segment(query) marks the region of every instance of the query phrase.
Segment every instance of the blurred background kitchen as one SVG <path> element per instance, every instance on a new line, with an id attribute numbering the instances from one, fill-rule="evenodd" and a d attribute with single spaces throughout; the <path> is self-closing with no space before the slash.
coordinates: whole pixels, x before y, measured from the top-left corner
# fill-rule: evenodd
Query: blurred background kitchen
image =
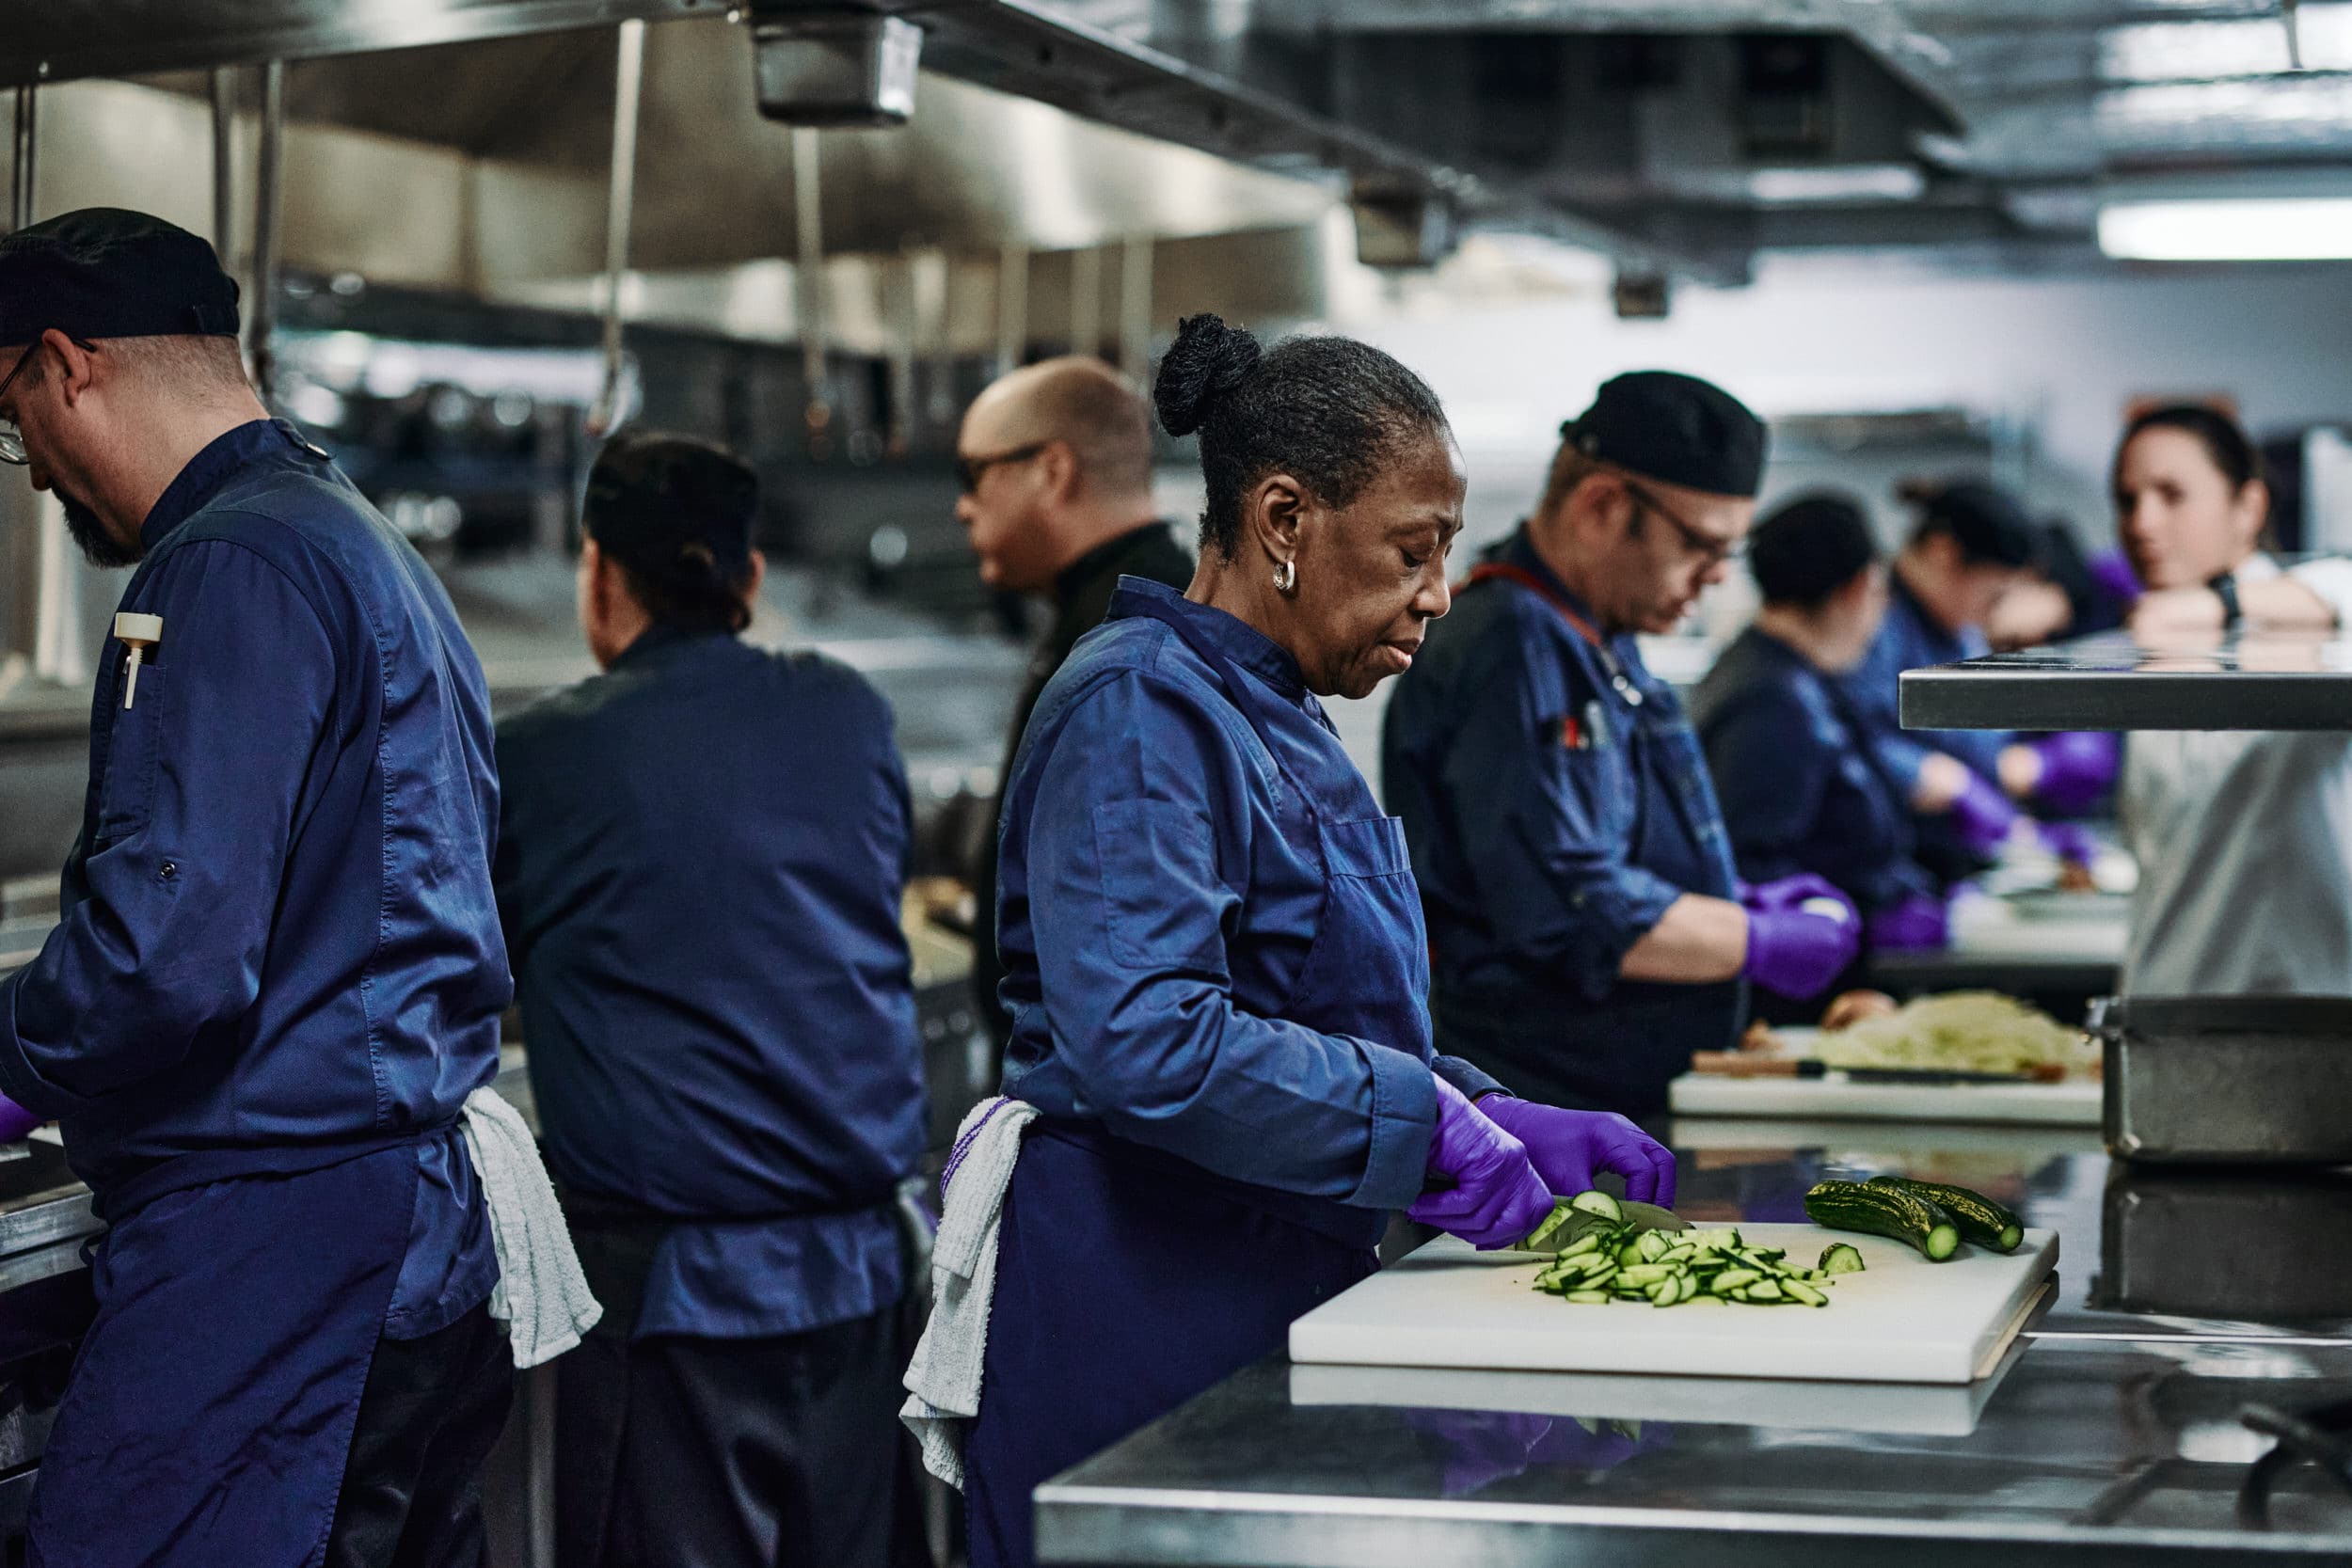
<path id="1" fill-rule="evenodd" d="M 1504 533 L 1533 500 L 1560 420 L 1625 367 L 1681 368 L 1735 388 L 1774 425 L 1765 498 L 1832 483 L 1869 499 L 1891 544 L 1907 523 L 1894 485 L 1922 473 L 1990 476 L 2098 551 L 2113 539 L 2105 470 L 2121 417 L 2149 400 L 2217 400 L 2250 423 L 2271 457 L 2280 545 L 2324 549 L 2352 531 L 2347 356 L 2340 160 L 2352 137 L 2352 6 L 2303 5 L 2290 27 L 2265 0 L 1867 5 L 1177 2 L 957 8 L 430 3 L 384 8 L 282 2 L 46 8 L 15 26 L 0 71 L 19 87 L 14 158 L 18 219 L 101 202 L 152 210 L 216 238 L 245 277 L 272 399 L 326 446 L 446 576 L 504 708 L 588 671 L 569 612 L 575 508 L 597 412 L 727 441 L 762 469 L 772 574 L 757 637 L 822 645 L 870 673 L 893 698 L 924 821 L 925 958 L 939 1044 L 963 1038 L 953 889 L 983 832 L 1034 607 L 983 591 L 953 515 L 953 432 L 969 398 L 1003 368 L 1076 348 L 1142 372 L 1181 314 L 1210 309 L 1265 332 L 1327 325 L 1396 352 L 1443 396 L 1470 463 L 1471 545 Z M 40 497 L 0 491 L 0 863 L 21 951 L 79 813 L 87 671 L 119 583 L 81 562 Z M 1693 681 L 1754 603 L 1738 573 L 1653 663 Z M 1164 513 L 1195 511 L 1188 453 L 1166 444 Z M 2263 198 L 2262 222 L 2216 214 L 2219 198 Z M 1367 764 L 1377 715 L 1341 715 Z"/>

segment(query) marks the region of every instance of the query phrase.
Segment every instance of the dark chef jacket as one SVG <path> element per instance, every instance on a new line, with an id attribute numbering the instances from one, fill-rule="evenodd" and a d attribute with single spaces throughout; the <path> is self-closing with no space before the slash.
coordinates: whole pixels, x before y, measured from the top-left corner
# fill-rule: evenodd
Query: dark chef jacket
<path id="1" fill-rule="evenodd" d="M 1385 801 L 1402 819 L 1428 919 L 1438 1049 L 1468 1058 L 1538 1101 L 1640 1114 L 1659 1109 L 1694 1050 L 1729 1048 L 1745 1013 L 1742 982 L 1673 986 L 1623 979 L 1621 960 L 1683 893 L 1730 898 L 1737 891 L 1728 841 L 1695 737 L 1671 687 L 1646 671 L 1631 633 L 1607 638 L 1607 657 L 1560 611 L 1564 605 L 1589 627 L 1593 618 L 1540 560 L 1523 529 L 1486 557 L 1541 586 L 1492 579 L 1469 584 L 1397 687 L 1384 718 L 1382 766 Z"/>
<path id="2" fill-rule="evenodd" d="M 162 616 L 165 629 L 123 706 L 125 646 L 108 638 L 96 684 L 85 824 L 61 879 L 61 922 L 36 960 L 0 985 L 0 1092 L 61 1121 L 69 1159 L 111 1220 L 163 1193 L 225 1178 L 312 1170 L 378 1143 L 413 1144 L 423 1180 L 391 1325 L 429 1333 L 481 1301 L 497 1275 L 486 1225 L 454 1122 L 466 1094 L 496 1076 L 499 1019 L 512 992 L 488 874 L 498 804 L 485 680 L 445 594 L 421 560 L 319 452 L 284 425 L 259 420 L 223 435 L 191 461 L 151 509 L 141 532 L 147 551 L 120 608 Z"/>
<path id="3" fill-rule="evenodd" d="M 43 1455 L 30 1519 L 36 1561 L 111 1562 L 310 1561 L 330 1528 L 355 1417 L 378 1342 L 447 1327 L 482 1302 L 498 1276 L 489 1224 L 457 1122 L 466 1096 L 496 1074 L 500 1017 L 512 992 L 489 879 L 498 800 L 485 681 L 446 596 L 424 563 L 318 451 L 282 424 L 258 420 L 225 433 L 189 462 L 151 509 L 122 610 L 161 616 L 163 634 L 126 706 L 125 646 L 109 638 L 95 688 L 86 816 L 61 881 L 61 923 L 32 964 L 0 985 L 0 1090 L 62 1123 L 67 1154 L 109 1225 L 91 1259 L 97 1308 Z"/>
<path id="4" fill-rule="evenodd" d="M 1077 641 L 1104 620 L 1121 575 L 1159 581 L 1183 593 L 1193 576 L 1194 562 L 1166 522 L 1152 522 L 1107 540 L 1065 568 L 1057 578 L 1054 592 L 1055 620 L 1028 665 L 999 777 L 1009 781 L 1015 754 L 1042 690 L 1070 655 Z M 989 832 L 975 876 L 974 988 L 977 1010 L 1001 1047 L 1009 1039 L 1011 1022 L 997 994 L 1004 972 L 996 942 L 997 832 Z"/>
<path id="5" fill-rule="evenodd" d="M 1935 892 L 1938 882 L 1913 859 L 1912 816 L 1905 791 L 1870 745 L 1862 721 L 1834 683 L 1795 649 L 1752 626 L 1731 643 L 1692 695 L 1692 711 L 1724 816 L 1740 874 L 1759 884 L 1806 871 L 1823 877 L 1846 893 L 1866 913 L 1886 908 L 1914 894 Z"/>
<path id="6" fill-rule="evenodd" d="M 818 654 L 767 652 L 726 633 L 691 634 L 658 626 L 628 647 L 607 671 L 501 723 L 497 747 L 506 792 L 497 885 L 514 957 L 545 1154 L 570 1208 L 653 1222 L 658 1231 L 632 1332 L 740 1338 L 798 1333 L 881 1311 L 898 1300 L 903 1281 L 891 1199 L 921 1151 L 925 1106 L 907 945 L 898 916 L 910 838 L 910 806 L 887 704 L 860 674 Z"/>

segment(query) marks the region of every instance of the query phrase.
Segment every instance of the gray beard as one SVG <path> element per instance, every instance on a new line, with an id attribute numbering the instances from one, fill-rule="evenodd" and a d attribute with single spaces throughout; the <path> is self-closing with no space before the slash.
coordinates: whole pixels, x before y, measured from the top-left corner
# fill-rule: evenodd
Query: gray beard
<path id="1" fill-rule="evenodd" d="M 96 513 L 60 489 L 55 492 L 60 501 L 69 533 L 91 565 L 102 568 L 119 568 L 136 565 L 144 554 L 140 548 L 123 546 L 107 531 Z"/>

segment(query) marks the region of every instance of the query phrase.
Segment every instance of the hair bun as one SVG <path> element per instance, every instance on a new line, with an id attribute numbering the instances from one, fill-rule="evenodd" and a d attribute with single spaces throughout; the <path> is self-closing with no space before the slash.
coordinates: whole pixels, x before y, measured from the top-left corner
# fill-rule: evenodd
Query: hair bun
<path id="1" fill-rule="evenodd" d="M 1248 331 L 1227 325 L 1218 315 L 1204 313 L 1181 320 L 1175 341 L 1160 364 L 1153 388 L 1153 402 L 1163 427 L 1172 436 L 1182 436 L 1200 428 L 1215 399 L 1238 388 L 1258 366 L 1263 354 L 1258 341 Z"/>

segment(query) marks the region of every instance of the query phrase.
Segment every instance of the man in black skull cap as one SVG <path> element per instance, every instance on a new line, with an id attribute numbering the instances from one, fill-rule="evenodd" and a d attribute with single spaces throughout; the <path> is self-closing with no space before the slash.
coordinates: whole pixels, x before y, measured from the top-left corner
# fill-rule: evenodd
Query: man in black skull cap
<path id="1" fill-rule="evenodd" d="M 1747 980 L 1793 995 L 1817 994 L 1851 960 L 1859 933 L 1851 904 L 1816 877 L 1750 887 L 1740 882 L 1700 747 L 1671 687 L 1645 670 L 1635 635 L 1670 632 L 1742 549 L 1762 472 L 1764 425 L 1721 388 L 1684 374 L 1640 371 L 1608 381 L 1585 414 L 1567 423 L 1536 513 L 1475 567 L 1388 706 L 1382 749 L 1385 800 L 1404 822 L 1431 933 L 1433 1013 L 1439 1049 L 1465 1056 L 1541 1101 L 1639 1115 L 1658 1110 L 1694 1050 L 1730 1047 L 1744 1022 Z"/>

